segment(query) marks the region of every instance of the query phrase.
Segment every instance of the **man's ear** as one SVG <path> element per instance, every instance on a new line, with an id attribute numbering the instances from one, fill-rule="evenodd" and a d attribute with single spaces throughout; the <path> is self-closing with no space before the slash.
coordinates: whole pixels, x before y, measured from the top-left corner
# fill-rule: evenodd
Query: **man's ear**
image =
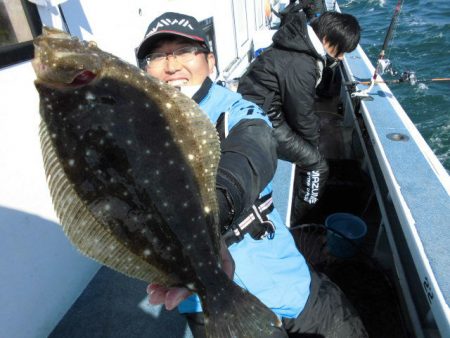
<path id="1" fill-rule="evenodd" d="M 207 56 L 208 67 L 209 69 L 209 74 L 212 74 L 215 68 L 215 58 L 213 53 L 209 53 Z"/>

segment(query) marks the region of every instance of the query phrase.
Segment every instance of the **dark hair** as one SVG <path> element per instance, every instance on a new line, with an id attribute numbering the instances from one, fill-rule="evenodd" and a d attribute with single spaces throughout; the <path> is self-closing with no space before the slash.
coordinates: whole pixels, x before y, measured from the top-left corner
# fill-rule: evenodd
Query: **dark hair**
<path id="1" fill-rule="evenodd" d="M 359 42 L 361 29 L 356 18 L 352 15 L 329 11 L 324 13 L 311 22 L 311 26 L 321 41 L 325 38 L 331 46 L 335 47 L 337 54 L 340 54 L 353 51 L 357 46 Z"/>

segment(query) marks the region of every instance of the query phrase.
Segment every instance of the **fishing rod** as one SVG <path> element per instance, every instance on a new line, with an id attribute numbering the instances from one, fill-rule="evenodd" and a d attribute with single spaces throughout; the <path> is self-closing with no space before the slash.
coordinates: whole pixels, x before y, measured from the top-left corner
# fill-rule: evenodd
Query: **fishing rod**
<path id="1" fill-rule="evenodd" d="M 408 83 L 408 82 L 412 84 L 419 83 L 438 82 L 442 81 L 442 82 L 446 81 L 450 81 L 450 78 L 433 78 L 429 79 L 418 79 L 414 81 L 405 81 L 401 79 L 388 80 L 380 81 L 374 81 L 374 84 L 391 84 Z M 372 81 L 355 81 L 347 84 L 357 84 L 368 85 L 372 83 Z"/>
<path id="2" fill-rule="evenodd" d="M 383 45 L 378 58 L 377 65 L 372 78 L 374 82 L 377 78 L 378 74 L 382 75 L 385 69 L 390 65 L 390 61 L 387 59 L 385 59 L 385 51 L 387 50 L 388 46 L 392 39 L 401 9 L 403 5 L 403 0 L 398 0 L 393 16 L 383 43 Z"/>
<path id="3" fill-rule="evenodd" d="M 376 84 L 393 84 L 408 83 L 414 85 L 417 83 L 441 82 L 450 81 L 450 77 L 442 78 L 417 79 L 415 72 L 407 71 L 402 74 L 400 78 L 391 80 L 365 80 L 353 81 L 345 82 L 345 85 L 357 85 L 355 84 L 369 85 L 373 83 Z"/>
<path id="4" fill-rule="evenodd" d="M 403 4 L 403 0 L 398 0 L 396 7 L 385 37 L 382 48 L 379 54 L 377 64 L 375 68 L 374 73 L 370 82 L 370 86 L 365 90 L 358 92 L 352 93 L 352 97 L 358 96 L 363 97 L 369 97 L 368 92 L 372 89 L 376 82 L 376 80 L 379 74 L 382 75 L 386 69 L 390 65 L 390 61 L 387 59 L 385 59 L 385 52 L 387 49 L 389 44 L 392 39 Z"/>

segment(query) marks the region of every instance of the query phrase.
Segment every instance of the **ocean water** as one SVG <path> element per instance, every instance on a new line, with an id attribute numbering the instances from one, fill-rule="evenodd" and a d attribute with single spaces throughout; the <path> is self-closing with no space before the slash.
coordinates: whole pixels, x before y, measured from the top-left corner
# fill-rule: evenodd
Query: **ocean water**
<path id="1" fill-rule="evenodd" d="M 393 70 L 400 73 L 396 75 L 384 74 L 383 80 L 398 79 L 403 71 L 415 71 L 417 79 L 450 78 L 450 0 L 406 0 L 403 5 L 393 39 L 387 50 L 386 57 L 391 61 Z M 450 174 L 450 81 L 443 82 L 419 82 L 413 86 L 409 83 L 389 84 L 390 88 L 408 115 L 446 169 Z M 398 0 L 340 0 L 338 3 L 342 12 L 348 13 L 357 17 L 363 30 L 360 44 L 365 51 L 374 66 L 375 66 Z"/>

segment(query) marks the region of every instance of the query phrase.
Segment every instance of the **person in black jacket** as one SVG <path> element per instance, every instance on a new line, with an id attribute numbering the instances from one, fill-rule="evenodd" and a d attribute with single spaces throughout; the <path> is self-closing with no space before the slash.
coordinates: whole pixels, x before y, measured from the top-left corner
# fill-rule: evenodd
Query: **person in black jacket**
<path id="1" fill-rule="evenodd" d="M 334 12 L 325 12 L 308 25 L 305 13 L 301 11 L 290 15 L 289 20 L 273 35 L 273 44 L 254 60 L 239 82 L 238 91 L 246 99 L 256 103 L 268 114 L 274 128 L 273 132 L 278 144 L 277 146 L 278 158 L 297 164 L 301 180 L 296 192 L 294 212 L 294 220 L 304 216 L 309 209 L 316 204 L 322 192 L 328 176 L 328 164 L 319 151 L 319 119 L 313 110 L 316 88 L 320 83 L 324 67 L 334 68 L 343 58 L 344 54 L 355 49 L 360 41 L 360 27 L 356 18 L 351 15 Z"/>

